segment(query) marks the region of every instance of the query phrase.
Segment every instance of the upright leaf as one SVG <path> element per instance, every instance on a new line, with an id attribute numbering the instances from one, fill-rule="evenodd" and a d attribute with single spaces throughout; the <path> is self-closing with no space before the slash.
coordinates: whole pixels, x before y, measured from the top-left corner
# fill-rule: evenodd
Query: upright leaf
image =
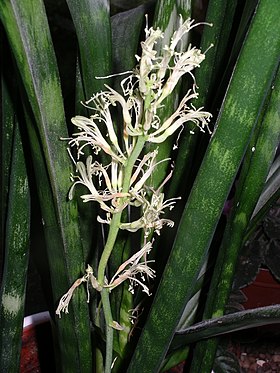
<path id="1" fill-rule="evenodd" d="M 200 44 L 202 52 L 207 51 L 206 58 L 198 69 L 194 72 L 199 95 L 195 105 L 198 107 L 203 107 L 210 112 L 217 92 L 217 77 L 224 75 L 227 54 L 229 53 L 229 41 L 232 30 L 237 3 L 237 0 L 211 0 L 208 4 L 205 22 L 208 23 L 203 26 Z M 204 146 L 208 140 L 208 136 L 200 133 L 194 124 L 192 124 L 183 130 L 181 137 L 178 152 L 176 159 L 174 175 L 168 190 L 168 195 L 172 197 L 179 194 L 186 198 L 189 194 L 192 183 L 205 150 L 205 146 L 198 150 L 197 148 L 201 137 L 205 139 Z"/>
<path id="2" fill-rule="evenodd" d="M 30 198 L 25 159 L 21 137 L 18 124 L 16 122 L 14 131 L 12 159 L 10 176 L 9 189 L 5 235 L 5 252 L 3 278 L 1 283 L 0 300 L 0 322 L 1 326 L 0 343 L 0 371 L 5 372 L 17 372 L 19 369 L 21 345 L 21 340 L 25 301 L 27 273 L 29 255 L 30 235 Z"/>
<path id="3" fill-rule="evenodd" d="M 144 371 L 158 371 L 165 354 L 172 339 L 181 314 L 186 303 L 189 299 L 199 271 L 209 247 L 224 204 L 246 149 L 259 112 L 272 80 L 274 72 L 279 60 L 279 17 L 280 8 L 277 0 L 273 1 L 263 0 L 258 8 L 233 74 L 217 123 L 215 131 L 213 135 L 184 211 L 174 245 L 153 304 L 150 314 L 140 338 L 136 351 L 127 372 Z M 270 42 L 267 43 L 267 34 L 270 34 Z"/>
<path id="4" fill-rule="evenodd" d="M 35 120 L 44 156 L 43 162 L 46 166 L 55 216 L 55 228 L 63 244 L 60 248 L 64 261 L 64 269 L 56 273 L 57 268 L 55 264 L 56 258 L 49 256 L 51 260 L 51 267 L 55 279 L 53 285 L 55 302 L 67 289 L 60 289 L 62 276 L 69 286 L 79 275 L 82 268 L 83 256 L 79 233 L 77 208 L 74 202 L 68 202 L 66 196 L 70 183 L 69 176 L 72 169 L 70 160 L 61 137 L 68 137 L 57 66 L 44 7 L 42 1 L 34 0 L 19 2 L 12 0 L 5 0 L 0 3 L 0 17 L 6 31 Z M 61 351 L 68 348 L 72 351 L 62 363 L 63 369 L 70 371 L 91 371 L 91 360 L 87 358 L 91 353 L 88 317 L 84 296 L 80 301 L 76 298 L 78 304 L 74 303 L 77 308 L 74 313 L 75 325 L 68 319 L 68 331 L 72 333 L 72 337 L 67 336 L 60 341 Z M 47 242 L 51 246 L 50 236 Z M 46 232 L 50 227 L 45 225 Z M 83 343 L 77 341 L 78 337 Z"/>
<path id="5" fill-rule="evenodd" d="M 1 146 L 0 160 L 1 164 L 1 229 L 2 237 L 5 237 L 5 224 L 8 199 L 9 180 L 11 161 L 13 136 L 15 117 L 15 113 L 9 91 L 9 84 L 11 80 L 11 76 L 7 74 L 8 66 L 11 62 L 6 53 L 6 58 L 2 60 L 1 73 L 1 119 L 0 117 L 1 126 L 0 130 Z M 4 53 L 4 48 L 7 48 L 7 44 L 4 40 L 3 33 L 0 36 L 2 42 L 0 52 Z M 4 251 L 4 240 L 1 240 L 0 245 L 0 259 L 1 261 Z M 0 269 L 0 279 L 2 272 Z M 3 70 L 5 70 L 5 78 L 4 75 Z"/>
<path id="6" fill-rule="evenodd" d="M 217 317 L 224 314 L 231 288 L 239 253 L 243 243 L 246 230 L 252 214 L 262 191 L 279 143 L 280 135 L 279 96 L 280 76 L 279 71 L 272 89 L 268 106 L 265 111 L 264 117 L 261 118 L 260 128 L 256 128 L 255 132 L 245 155 L 235 194 L 234 207 L 225 231 L 223 239 L 217 260 L 209 292 L 204 317 L 206 318 Z M 201 344 L 198 348 L 200 356 L 207 356 L 203 363 L 204 365 L 198 369 L 205 369 L 207 358 L 209 357 L 208 365 L 211 366 L 214 355 L 214 351 L 217 346 L 217 341 L 209 341 Z M 211 348 L 213 351 L 212 358 L 210 352 Z M 278 43 L 280 48 L 280 37 Z"/>
<path id="7" fill-rule="evenodd" d="M 111 34 L 110 11 L 110 5 L 109 0 L 99 0 L 95 1 L 85 0 L 76 1 L 72 0 L 66 0 L 73 20 L 78 40 L 80 60 L 80 67 L 81 79 L 84 90 L 85 97 L 79 98 L 79 100 L 89 99 L 95 93 L 104 89 L 104 83 L 108 83 L 108 79 L 96 79 L 99 77 L 105 77 L 112 73 L 112 57 Z"/>
<path id="8" fill-rule="evenodd" d="M 156 4 L 155 12 L 153 22 L 153 27 L 154 29 L 158 28 L 164 32 L 164 38 L 160 41 L 158 41 L 156 48 L 159 50 L 169 43 L 172 37 L 174 32 L 178 27 L 179 22 L 183 20 L 178 17 L 182 17 L 184 21 L 191 16 L 191 2 L 181 3 L 180 1 L 178 5 L 176 0 L 169 0 L 165 1 L 159 0 Z M 163 107 L 159 110 L 158 115 L 162 122 L 170 116 L 177 107 L 181 85 L 179 83 L 176 88 L 171 95 L 170 95 L 165 99 Z M 149 145 L 147 149 L 151 150 L 158 149 L 158 159 L 168 159 L 172 154 L 174 143 L 176 143 L 176 138 L 172 136 L 164 142 L 156 146 L 154 145 Z M 169 162 L 162 162 L 156 169 L 153 176 L 153 188 L 158 188 L 167 175 L 169 166 L 170 168 Z M 185 50 L 189 40 L 187 35 L 182 38 L 180 45 L 181 50 Z"/>

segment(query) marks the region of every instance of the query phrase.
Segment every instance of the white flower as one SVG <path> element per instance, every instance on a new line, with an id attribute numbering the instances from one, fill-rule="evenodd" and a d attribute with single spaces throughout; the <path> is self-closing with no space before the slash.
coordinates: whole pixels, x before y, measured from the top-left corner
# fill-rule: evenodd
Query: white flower
<path id="1" fill-rule="evenodd" d="M 72 180 L 78 179 L 73 184 L 69 192 L 69 198 L 73 199 L 73 190 L 78 183 L 87 187 L 90 193 L 89 194 L 80 195 L 84 202 L 95 201 L 99 203 L 102 209 L 110 213 L 118 211 L 126 206 L 125 204 L 119 205 L 118 201 L 120 198 L 129 197 L 129 193 L 122 193 L 120 182 L 118 179 L 117 171 L 118 163 L 113 162 L 108 166 L 105 167 L 96 161 L 93 162 L 92 156 L 88 156 L 86 160 L 86 165 L 80 161 L 76 163 L 76 169 L 79 175 L 72 175 Z M 109 167 L 112 169 L 111 174 L 111 179 L 107 171 Z M 102 190 L 97 190 L 95 184 L 99 184 Z M 111 202 L 111 206 L 105 203 L 106 202 Z"/>
<path id="2" fill-rule="evenodd" d="M 110 156 L 117 161 L 121 163 L 125 162 L 124 156 L 117 142 L 117 138 L 111 124 L 111 117 L 108 108 L 104 108 L 103 117 L 98 115 L 99 114 L 94 115 L 89 118 L 82 116 L 77 116 L 72 119 L 72 123 L 81 131 L 72 135 L 74 136 L 69 142 L 70 146 L 76 145 L 78 149 L 78 159 L 83 153 L 83 148 L 88 145 L 91 146 L 96 155 L 101 149 Z M 107 142 L 101 132 L 96 123 L 96 121 L 100 122 L 105 120 L 106 117 L 106 123 L 105 121 L 108 131 L 109 137 L 112 143 L 113 147 Z"/>
<path id="3" fill-rule="evenodd" d="M 180 103 L 178 107 L 174 113 L 156 130 L 151 133 L 148 137 L 148 141 L 154 143 L 160 143 L 164 141 L 175 132 L 178 128 L 182 126 L 187 122 L 192 122 L 196 124 L 200 129 L 200 130 L 204 132 L 206 127 L 208 130 L 208 123 L 212 115 L 211 114 L 200 109 L 195 109 L 192 105 L 188 106 L 187 102 L 198 97 L 198 95 L 193 88 L 193 90 L 189 90 Z"/>
<path id="4" fill-rule="evenodd" d="M 70 155 L 76 167 L 76 174 L 71 176 L 73 184 L 69 192 L 69 198 L 73 198 L 73 192 L 76 185 L 84 185 L 88 191 L 80 196 L 84 202 L 93 201 L 99 203 L 105 217 L 97 216 L 98 222 L 109 225 L 114 231 L 110 231 L 109 235 L 117 237 L 119 228 L 134 232 L 142 228 L 144 246 L 121 265 L 109 282 L 104 275 L 107 261 L 114 247 L 114 240 L 108 240 L 105 245 L 98 270 L 99 282 L 94 276 L 92 268 L 88 266 L 85 275 L 74 282 L 66 294 L 62 296 L 56 311 L 60 317 L 62 311 L 68 314 L 68 306 L 74 291 L 79 285 L 85 282 L 99 292 L 106 288 L 110 291 L 126 280 L 130 282 L 129 291 L 134 292 L 135 286 L 139 285 L 146 294 L 151 295 L 145 280 L 155 278 L 155 271 L 147 265 L 152 262 L 145 259 L 153 247 L 149 237 L 154 232 L 159 235 L 164 225 L 173 227 L 174 221 L 162 217 L 167 209 L 171 210 L 178 198 L 164 199 L 163 187 L 172 176 L 171 170 L 157 190 L 153 189 L 151 180 L 154 172 L 161 163 L 171 159 L 158 160 L 158 150 L 145 153 L 145 142 L 161 143 L 189 122 L 194 123 L 204 132 L 211 117 L 210 113 L 194 107 L 193 103 L 198 97 L 193 71 L 205 59 L 205 54 L 195 47 L 190 46 L 184 51 L 186 35 L 196 24 L 189 19 L 184 22 L 180 17 L 178 30 L 174 32 L 169 45 L 160 46 L 164 38 L 163 31 L 145 27 L 146 39 L 141 43 L 142 51 L 141 56 L 136 56 L 139 65 L 121 82 L 122 94 L 105 84 L 105 90 L 94 95 L 84 104 L 95 113 L 89 118 L 77 116 L 71 120 L 78 130 L 69 141 L 70 147 L 77 146 L 77 161 Z M 174 90 L 183 74 L 189 74 L 193 80 L 193 85 L 182 99 L 174 113 L 162 122 L 157 112 L 164 106 L 165 100 Z M 138 219 L 128 222 L 121 222 L 121 213 L 126 206 L 139 212 Z M 112 118 L 117 105 L 122 115 L 121 123 L 117 124 Z M 123 328 L 114 320 L 109 326 L 119 330 Z M 98 157 L 100 152 L 108 159 L 103 165 Z M 91 154 L 86 157 L 84 147 L 90 147 Z"/>
<path id="5" fill-rule="evenodd" d="M 202 131 L 207 125 L 212 115 L 200 109 L 195 109 L 193 102 L 198 96 L 195 90 L 195 82 L 192 89 L 188 91 L 175 112 L 166 120 L 162 124 L 157 112 L 162 106 L 166 97 L 172 93 L 180 78 L 185 74 L 190 74 L 194 80 L 192 70 L 200 65 L 205 56 L 199 49 L 189 46 L 186 51 L 178 51 L 178 46 L 183 36 L 189 32 L 196 24 L 188 18 L 184 23 L 180 17 L 180 25 L 178 30 L 174 32 L 170 45 L 166 45 L 157 52 L 156 45 L 158 40 L 163 38 L 163 34 L 159 29 L 155 30 L 146 26 L 146 40 L 141 43 L 142 49 L 142 56 L 136 56 L 139 63 L 133 72 L 121 82 L 122 94 L 105 84 L 106 91 L 95 94 L 91 99 L 86 102 L 86 106 L 94 110 L 95 114 L 89 118 L 78 116 L 72 119 L 73 124 L 78 127 L 79 132 L 74 134 L 69 144 L 78 146 L 78 159 L 83 153 L 83 148 L 88 145 L 92 147 L 94 153 L 96 154 L 102 149 L 106 154 L 110 155 L 113 161 L 124 165 L 132 152 L 136 142 L 135 137 L 146 135 L 149 142 L 160 143 L 170 136 L 180 127 L 188 122 L 194 122 Z M 120 142 L 115 131 L 111 114 L 111 106 L 115 106 L 120 105 L 123 119 L 122 137 Z M 107 134 L 103 135 L 100 127 L 104 125 Z M 186 105 L 191 100 L 192 104 Z"/>
<path id="6" fill-rule="evenodd" d="M 119 285 L 128 279 L 130 281 L 130 285 L 129 290 L 133 293 L 134 285 L 140 285 L 144 293 L 150 294 L 148 286 L 144 283 L 145 281 L 145 276 L 151 279 L 155 277 L 155 271 L 148 266 L 148 262 L 149 263 L 153 262 L 145 260 L 141 262 L 140 260 L 146 257 L 150 252 L 153 244 L 149 242 L 144 245 L 142 249 L 137 252 L 122 264 L 118 269 L 112 278 L 109 284 L 103 286 L 112 289 Z M 136 278 L 136 274 L 140 274 L 140 279 Z"/>
<path id="7" fill-rule="evenodd" d="M 211 117 L 209 113 L 194 107 L 193 103 L 198 96 L 195 84 L 185 95 L 172 115 L 162 122 L 156 113 L 162 105 L 166 97 L 171 94 L 181 77 L 188 72 L 194 78 L 191 71 L 200 65 L 205 56 L 199 49 L 189 46 L 186 51 L 180 51 L 179 47 L 182 39 L 196 24 L 189 19 L 184 22 L 180 17 L 180 26 L 174 33 L 170 43 L 162 48 L 156 48 L 156 43 L 163 38 L 163 34 L 159 29 L 145 28 L 146 40 L 141 43 L 142 53 L 140 57 L 136 56 L 139 63 L 135 70 L 121 82 L 122 94 L 105 84 L 106 91 L 99 92 L 86 102 L 86 106 L 94 110 L 94 115 L 89 118 L 78 116 L 72 119 L 73 124 L 80 129 L 69 142 L 70 146 L 77 145 L 77 155 L 79 160 L 76 164 L 77 175 L 71 177 L 74 182 L 69 194 L 71 199 L 75 185 L 82 184 L 88 188 L 89 192 L 81 196 L 84 202 L 95 201 L 99 203 L 102 210 L 106 211 L 106 219 L 98 215 L 98 222 L 111 225 L 111 214 L 120 212 L 128 205 L 142 208 L 142 216 L 137 220 L 127 223 L 122 223 L 120 228 L 135 232 L 139 228 L 144 229 L 146 237 L 153 229 L 159 234 L 163 225 L 173 226 L 173 221 L 160 217 L 164 209 L 174 204 L 174 200 L 163 201 L 164 195 L 158 192 L 147 192 L 147 185 L 153 173 L 161 162 L 166 160 L 157 161 L 157 151 L 145 154 L 135 162 L 130 179 L 129 187 L 123 192 L 123 180 L 127 163 L 137 142 L 137 136 L 145 136 L 147 142 L 156 143 L 161 143 L 188 122 L 193 122 L 203 131 L 207 128 Z M 94 160 L 91 155 L 82 163 L 83 148 L 90 145 L 95 155 L 102 150 L 111 157 L 111 162 L 105 166 Z M 121 109 L 123 122 L 118 134 L 123 136 L 119 140 L 115 130 L 111 114 L 112 107 L 118 105 Z"/>
<path id="8" fill-rule="evenodd" d="M 164 201 L 164 194 L 160 193 L 152 192 L 151 200 L 147 199 L 145 193 L 137 196 L 137 201 L 140 201 L 142 206 L 143 211 L 143 215 L 139 219 L 129 223 L 121 223 L 120 228 L 131 232 L 135 232 L 140 229 L 144 230 L 145 237 L 148 237 L 150 233 L 154 230 L 160 236 L 160 231 L 164 225 L 171 227 L 175 226 L 173 220 L 161 218 L 161 216 L 166 208 L 172 209 L 177 199 L 180 199 L 180 197 L 168 199 L 169 200 Z"/>
<path id="9" fill-rule="evenodd" d="M 191 48 L 191 44 L 186 52 L 178 53 L 174 53 L 174 65 L 171 69 L 171 73 L 166 82 L 162 88 L 162 92 L 159 98 L 156 103 L 158 107 L 166 97 L 171 94 L 178 83 L 179 80 L 184 74 L 189 73 L 195 68 L 200 66 L 200 63 L 205 59 L 205 55 L 201 53 L 202 52 L 195 47 Z"/>
<path id="10" fill-rule="evenodd" d="M 141 43 L 142 53 L 141 57 L 137 56 L 136 57 L 139 62 L 139 90 L 146 98 L 150 95 L 153 90 L 158 88 L 158 83 L 153 75 L 149 75 L 154 69 L 155 63 L 157 63 L 158 59 L 156 56 L 157 52 L 155 49 L 155 45 L 158 39 L 163 38 L 163 33 L 160 29 L 155 30 L 152 28 L 148 29 L 146 25 L 145 32 L 146 36 L 146 40 Z"/>

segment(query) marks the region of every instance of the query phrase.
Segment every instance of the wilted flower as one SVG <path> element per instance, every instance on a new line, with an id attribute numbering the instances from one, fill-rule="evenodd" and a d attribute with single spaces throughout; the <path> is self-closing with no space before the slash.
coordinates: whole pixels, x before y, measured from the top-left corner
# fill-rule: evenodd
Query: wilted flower
<path id="1" fill-rule="evenodd" d="M 68 309 L 70 301 L 76 288 L 82 284 L 82 283 L 87 282 L 87 284 L 91 284 L 93 288 L 97 290 L 97 291 L 101 291 L 103 289 L 102 288 L 98 282 L 93 274 L 93 270 L 92 270 L 91 266 L 88 265 L 88 267 L 86 271 L 86 274 L 81 278 L 77 279 L 67 292 L 61 298 L 59 302 L 59 304 L 56 310 L 56 314 L 60 316 L 61 318 L 61 312 L 69 313 Z M 89 295 L 88 297 L 88 303 L 89 301 Z"/>
<path id="2" fill-rule="evenodd" d="M 112 289 L 119 285 L 126 280 L 130 281 L 129 291 L 134 292 L 134 285 L 140 285 L 144 293 L 150 294 L 148 286 L 144 283 L 146 279 L 145 280 L 145 276 L 151 279 L 155 277 L 155 271 L 147 265 L 153 261 L 141 261 L 141 259 L 146 258 L 150 251 L 153 243 L 149 242 L 144 245 L 142 249 L 137 252 L 130 258 L 123 263 L 118 269 L 112 278 L 109 284 L 104 286 L 111 289 Z M 140 279 L 136 277 L 140 273 Z"/>

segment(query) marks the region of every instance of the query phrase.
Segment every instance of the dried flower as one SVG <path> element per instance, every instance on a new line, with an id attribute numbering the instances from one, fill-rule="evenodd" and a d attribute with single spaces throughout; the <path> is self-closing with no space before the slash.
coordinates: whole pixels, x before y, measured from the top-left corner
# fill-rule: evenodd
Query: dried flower
<path id="1" fill-rule="evenodd" d="M 59 302 L 59 304 L 56 310 L 56 314 L 60 316 L 61 318 L 61 312 L 69 313 L 68 309 L 69 303 L 72 298 L 73 294 L 77 287 L 79 287 L 82 283 L 86 282 L 87 284 L 87 291 L 88 289 L 89 283 L 90 283 L 92 287 L 96 290 L 100 292 L 102 289 L 101 285 L 98 282 L 96 278 L 93 274 L 93 270 L 91 266 L 89 264 L 86 270 L 86 274 L 82 277 L 76 280 L 74 283 L 67 292 L 61 298 Z M 88 297 L 87 302 L 89 302 L 89 290 L 88 293 Z"/>
<path id="2" fill-rule="evenodd" d="M 129 291 L 134 292 L 134 285 L 140 285 L 145 293 L 150 294 L 148 286 L 144 283 L 145 281 L 145 275 L 149 278 L 155 278 L 155 271 L 148 266 L 148 263 L 151 263 L 153 261 L 144 261 L 140 262 L 140 260 L 148 255 L 152 248 L 152 244 L 153 243 L 149 242 L 144 245 L 142 249 L 137 252 L 130 258 L 123 263 L 118 269 L 112 278 L 109 284 L 104 286 L 105 287 L 112 289 L 119 285 L 126 280 L 130 281 Z M 140 273 L 140 280 L 135 276 Z"/>

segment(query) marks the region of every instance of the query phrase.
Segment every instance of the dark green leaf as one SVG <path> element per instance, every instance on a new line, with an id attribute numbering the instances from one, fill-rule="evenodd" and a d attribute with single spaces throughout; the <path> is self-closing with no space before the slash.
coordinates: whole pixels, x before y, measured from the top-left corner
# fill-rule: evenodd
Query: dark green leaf
<path id="1" fill-rule="evenodd" d="M 125 12 L 119 13 L 112 17 L 111 21 L 112 33 L 113 59 L 113 73 L 121 73 L 126 71 L 131 70 L 135 67 L 136 61 L 135 55 L 137 51 L 139 44 L 140 35 L 142 28 L 145 12 L 145 6 L 140 6 L 136 8 Z M 124 76 L 119 78 L 122 79 L 126 77 Z"/>
<path id="2" fill-rule="evenodd" d="M 232 353 L 219 346 L 215 360 L 213 368 L 215 372 L 216 373 L 240 373 L 242 372 L 237 357 Z"/>
<path id="3" fill-rule="evenodd" d="M 236 269 L 235 276 L 233 284 L 233 289 L 238 289 L 243 287 L 253 282 L 256 277 L 260 267 L 264 263 L 265 251 L 265 247 L 268 243 L 263 240 L 255 240 L 250 242 L 247 246 L 243 248 L 242 252 L 239 257 L 239 263 Z"/>
<path id="4" fill-rule="evenodd" d="M 181 314 L 186 303 L 189 299 L 199 271 L 210 244 L 226 199 L 241 162 L 249 141 L 264 99 L 271 84 L 279 58 L 280 26 L 277 20 L 280 16 L 280 9 L 277 1 L 262 1 L 246 39 L 236 66 L 220 113 L 215 131 L 213 135 L 183 214 L 176 239 L 146 324 L 140 337 L 138 345 L 128 371 L 132 373 L 140 369 L 156 371 L 159 367 L 171 340 Z M 203 371 L 199 366 L 202 361 L 201 357 L 198 361 L 197 371 Z M 269 33 L 270 43 L 266 42 Z M 275 11 L 271 12 L 272 4 Z"/>
<path id="5" fill-rule="evenodd" d="M 18 123 L 15 123 L 11 169 L 9 186 L 9 190 L 5 236 L 5 251 L 3 277 L 1 283 L 0 300 L 0 322 L 1 326 L 0 343 L 0 371 L 5 372 L 15 372 L 19 371 L 21 344 L 21 337 L 24 313 L 27 272 L 29 255 L 30 235 L 30 203 L 29 186 L 27 178 L 25 159 Z"/>
<path id="6" fill-rule="evenodd" d="M 265 263 L 277 280 L 280 281 L 280 254 L 279 250 L 280 240 L 272 240 L 268 246 L 265 258 Z"/>
<path id="7" fill-rule="evenodd" d="M 277 72 L 279 60 L 279 52 L 275 52 L 275 65 L 270 65 L 270 77 L 268 78 L 269 84 L 263 91 L 263 104 L 261 101 L 255 129 L 247 149 L 243 162 L 235 193 L 234 206 L 229 219 L 218 256 L 215 268 L 204 314 L 204 318 L 216 317 L 223 314 L 229 295 L 232 285 L 233 278 L 239 252 L 244 242 L 244 236 L 249 222 L 263 188 L 272 163 L 274 158 L 279 141 L 280 120 L 279 115 L 279 89 L 280 77 L 279 73 L 275 76 L 275 72 Z M 274 22 L 265 15 L 266 10 L 264 2 L 260 2 L 260 4 L 250 27 L 248 35 L 255 31 L 257 36 L 258 29 L 262 29 L 270 23 Z M 211 356 L 210 345 L 214 347 L 215 341 L 206 342 L 203 351 L 198 346 L 196 351 L 200 351 L 200 356 L 204 356 L 207 350 L 207 356 Z M 210 361 L 208 367 L 205 365 L 208 358 L 204 358 L 203 363 L 198 369 L 207 371 L 210 367 Z M 274 45 L 275 51 L 280 47 L 280 39 L 279 36 Z M 275 5 L 276 11 L 280 12 L 279 6 Z M 253 77 L 249 77 L 249 82 L 252 78 Z M 197 361 L 201 360 L 198 356 Z M 267 28 L 267 32 L 271 31 Z"/>
<path id="8" fill-rule="evenodd" d="M 67 0 L 67 2 L 76 30 L 78 40 L 80 57 L 80 67 L 81 79 L 84 91 L 85 97 L 80 97 L 79 101 L 88 99 L 95 93 L 104 89 L 104 83 L 108 83 L 109 79 L 96 79 L 99 77 L 105 77 L 112 73 L 111 31 L 110 18 L 110 7 L 109 0 L 100 0 L 96 1 L 84 0 L 77 1 L 71 0 Z"/>
<path id="9" fill-rule="evenodd" d="M 202 339 L 210 338 L 214 336 L 226 334 L 241 330 L 253 328 L 260 326 L 280 323 L 280 305 L 273 305 L 271 306 L 261 307 L 244 311 L 242 311 L 211 319 L 202 321 L 202 322 L 195 324 L 185 329 L 178 331 L 175 337 L 175 341 L 178 335 L 183 335 L 182 340 L 186 344 L 192 343 Z M 181 336 L 177 338 L 180 340 Z"/>
<path id="10" fill-rule="evenodd" d="M 44 204 L 53 220 L 45 222 L 45 230 L 49 250 L 56 244 L 59 251 L 58 256 L 63 255 L 63 266 L 57 273 L 56 260 L 56 255 L 49 255 L 51 266 L 55 302 L 79 276 L 84 266 L 83 254 L 79 231 L 77 206 L 74 202 L 67 202 L 67 192 L 71 185 L 69 177 L 72 170 L 71 161 L 67 153 L 65 144 L 60 137 L 69 137 L 65 120 L 61 89 L 56 61 L 46 15 L 42 1 L 34 0 L 19 2 L 12 0 L 5 0 L 0 3 L 0 16 L 8 37 L 10 44 L 36 123 L 36 131 L 34 151 L 39 150 L 39 162 L 35 167 L 43 170 L 46 193 L 50 199 Z M 75 324 L 70 318 L 66 319 L 61 323 L 62 337 L 59 342 L 64 352 L 62 365 L 65 370 L 78 372 L 82 368 L 84 372 L 91 371 L 91 361 L 88 357 L 91 349 L 87 309 L 85 301 L 85 293 L 81 299 L 74 297 L 74 307 L 76 307 L 74 314 Z M 45 189 L 43 183 L 41 191 L 43 195 Z M 58 239 L 53 244 L 54 236 Z M 84 342 L 77 342 L 77 337 Z M 62 288 L 64 284 L 68 284 L 66 288 Z"/>

